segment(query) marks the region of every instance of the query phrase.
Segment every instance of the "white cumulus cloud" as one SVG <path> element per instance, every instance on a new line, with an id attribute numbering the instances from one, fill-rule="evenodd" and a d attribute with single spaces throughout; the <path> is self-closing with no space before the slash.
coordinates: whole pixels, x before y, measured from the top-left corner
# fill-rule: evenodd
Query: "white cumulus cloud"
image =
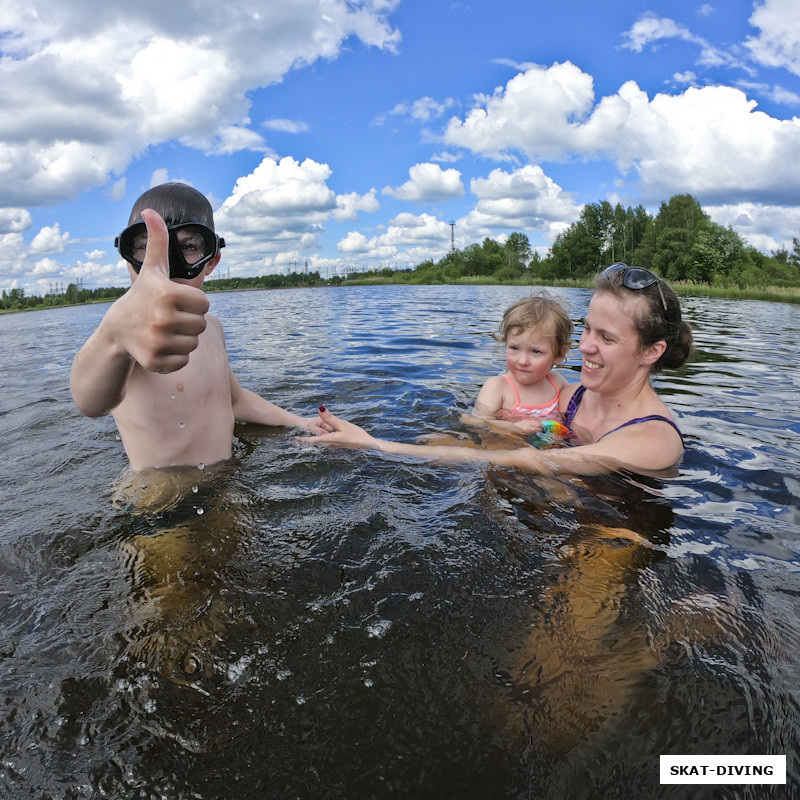
<path id="1" fill-rule="evenodd" d="M 251 91 L 278 82 L 294 67 L 337 56 L 344 42 L 354 35 L 367 45 L 395 50 L 400 34 L 387 21 L 398 0 L 274 0 L 266 4 L 257 0 L 243 0 L 234 4 L 204 3 L 188 12 L 183 5 L 112 0 L 65 3 L 60 0 L 4 0 L 0 14 L 4 56 L 0 63 L 0 207 L 53 204 L 76 196 L 82 191 L 106 184 L 113 175 L 121 175 L 130 161 L 147 147 L 173 140 L 213 153 L 226 154 L 242 149 L 269 152 L 261 136 L 250 127 Z"/>
<path id="2" fill-rule="evenodd" d="M 330 166 L 307 159 L 301 162 L 291 157 L 285 157 L 279 160 L 267 157 L 249 174 L 238 179 L 230 196 L 224 200 L 215 214 L 215 227 L 226 239 L 227 247 L 222 256 L 238 269 L 252 267 L 266 271 L 298 261 L 319 246 L 318 238 L 330 220 L 340 221 L 355 220 L 360 211 L 371 212 L 380 208 L 374 188 L 363 195 L 354 192 L 338 195 L 327 185 L 332 173 Z M 345 252 L 361 252 L 361 239 L 351 236 L 338 246 Z"/>
<path id="3" fill-rule="evenodd" d="M 794 0 L 766 0 L 762 4 L 757 5 L 749 22 L 759 29 L 759 34 L 748 39 L 746 44 L 755 59 L 767 66 L 785 68 L 796 75 L 800 75 L 800 5 Z"/>
<path id="4" fill-rule="evenodd" d="M 614 159 L 623 174 L 632 170 L 638 175 L 642 196 L 646 202 L 658 202 L 676 193 L 691 192 L 703 202 L 716 202 L 723 194 L 732 200 L 737 194 L 771 203 L 794 202 L 800 190 L 800 163 L 795 155 L 800 147 L 800 119 L 779 120 L 757 110 L 756 103 L 739 89 L 725 86 L 690 87 L 680 94 L 660 93 L 651 98 L 633 80 L 624 84 L 617 93 L 595 102 L 591 77 L 569 63 L 533 68 L 511 80 L 462 119 L 451 120 L 444 141 L 482 154 L 508 158 L 519 152 L 532 161 L 577 157 Z M 537 118 L 537 107 L 547 111 Z"/>
<path id="5" fill-rule="evenodd" d="M 461 174 L 458 170 L 451 168 L 444 170 L 437 164 L 431 163 L 422 163 L 412 166 L 409 170 L 410 180 L 397 188 L 387 187 L 383 189 L 383 193 L 401 200 L 416 202 L 439 202 L 457 198 L 463 196 L 465 190 L 461 178 Z"/>
<path id="6" fill-rule="evenodd" d="M 357 219 L 359 211 L 373 212 L 379 210 L 380 204 L 376 196 L 376 190 L 372 189 L 367 194 L 363 195 L 353 192 L 344 195 L 340 195 L 336 197 L 337 208 L 333 213 L 333 218 L 337 221 L 352 221 Z"/>
<path id="7" fill-rule="evenodd" d="M 70 236 L 68 232 L 61 234 L 60 226 L 57 222 L 55 225 L 43 227 L 36 235 L 31 242 L 29 250 L 31 254 L 39 254 L 61 252 L 64 248 L 69 240 Z"/>

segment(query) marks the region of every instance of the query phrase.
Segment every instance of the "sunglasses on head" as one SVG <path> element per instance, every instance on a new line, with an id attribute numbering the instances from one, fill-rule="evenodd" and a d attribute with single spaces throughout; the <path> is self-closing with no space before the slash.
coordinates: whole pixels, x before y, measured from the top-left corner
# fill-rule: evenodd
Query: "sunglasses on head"
<path id="1" fill-rule="evenodd" d="M 667 305 L 661 287 L 661 278 L 644 268 L 635 266 L 628 266 L 621 262 L 617 262 L 605 269 L 601 274 L 604 276 L 614 273 L 622 272 L 621 282 L 624 287 L 634 291 L 640 290 L 656 284 L 663 307 L 664 311 L 667 312 Z"/>
<path id="2" fill-rule="evenodd" d="M 190 222 L 168 226 L 169 240 L 168 254 L 170 271 L 170 278 L 193 279 L 202 272 L 206 264 L 214 258 L 225 245 L 225 241 L 203 223 Z M 137 221 L 124 230 L 115 240 L 115 246 L 124 260 L 131 264 L 134 271 L 138 274 L 145 258 L 148 237 L 145 222 Z"/>

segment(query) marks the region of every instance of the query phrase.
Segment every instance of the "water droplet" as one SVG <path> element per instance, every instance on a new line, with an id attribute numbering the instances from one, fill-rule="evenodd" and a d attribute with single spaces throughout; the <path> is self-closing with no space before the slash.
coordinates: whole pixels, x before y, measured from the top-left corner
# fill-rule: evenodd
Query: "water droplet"
<path id="1" fill-rule="evenodd" d="M 392 621 L 383 619 L 366 627 L 369 636 L 375 638 L 382 638 L 392 626 Z"/>
<path id="2" fill-rule="evenodd" d="M 244 656 L 233 664 L 230 664 L 228 668 L 228 680 L 231 682 L 237 682 L 242 676 L 254 658 L 251 656 Z"/>
<path id="3" fill-rule="evenodd" d="M 199 661 L 192 653 L 187 653 L 184 658 L 182 666 L 184 672 L 188 675 L 192 675 L 196 673 L 201 666 Z"/>
<path id="4" fill-rule="evenodd" d="M 196 510 L 198 515 L 202 515 L 204 513 L 204 509 L 201 507 L 197 507 Z"/>
<path id="5" fill-rule="evenodd" d="M 185 427 L 185 423 L 184 422 L 180 422 L 179 424 L 179 428 L 182 429 L 186 428 Z"/>
<path id="6" fill-rule="evenodd" d="M 366 678 L 363 683 L 365 687 L 370 688 L 373 686 L 373 680 L 370 678 Z"/>
<path id="7" fill-rule="evenodd" d="M 298 705 L 302 705 L 306 703 L 306 698 L 302 696 L 298 696 L 296 699 L 296 702 Z"/>
<path id="8" fill-rule="evenodd" d="M 171 394 L 171 399 L 174 400 L 176 399 L 176 394 L 174 393 Z"/>
<path id="9" fill-rule="evenodd" d="M 202 471 L 205 467 L 205 464 L 201 462 L 201 463 L 198 464 L 198 469 Z"/>
<path id="10" fill-rule="evenodd" d="M 192 492 L 194 493 L 198 493 L 199 489 L 198 486 L 194 485 L 193 487 L 192 485 Z"/>

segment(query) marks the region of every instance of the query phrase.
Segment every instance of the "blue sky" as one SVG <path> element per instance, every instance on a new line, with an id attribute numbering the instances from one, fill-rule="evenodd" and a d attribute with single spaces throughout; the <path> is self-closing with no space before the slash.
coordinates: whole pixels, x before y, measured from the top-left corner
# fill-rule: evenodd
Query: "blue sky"
<path id="1" fill-rule="evenodd" d="M 545 2 L 502 0 L 442 3 L 418 0 L 247 0 L 226 4 L 194 0 L 168 8 L 156 2 L 5 0 L 0 11 L 0 176 L 0 290 L 21 287 L 33 295 L 80 280 L 86 287 L 126 285 L 129 277 L 112 245 L 139 193 L 164 180 L 185 180 L 209 196 L 226 241 L 219 274 L 249 275 L 317 268 L 325 277 L 351 268 L 404 267 L 447 254 L 453 221 L 457 247 L 522 231 L 542 254 L 589 202 L 642 204 L 653 213 L 674 194 L 691 192 L 716 222 L 732 225 L 751 244 L 768 253 L 800 237 L 800 7 L 796 0 L 741 2 Z"/>

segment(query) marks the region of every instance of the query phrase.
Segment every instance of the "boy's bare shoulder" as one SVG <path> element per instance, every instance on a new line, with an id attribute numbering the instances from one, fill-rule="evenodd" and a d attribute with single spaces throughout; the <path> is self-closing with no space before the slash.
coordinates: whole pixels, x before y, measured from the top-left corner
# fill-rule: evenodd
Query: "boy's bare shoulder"
<path id="1" fill-rule="evenodd" d="M 205 335 L 221 340 L 224 345 L 225 335 L 223 326 L 219 318 L 212 314 L 208 313 L 205 315 L 206 323 L 206 329 L 204 333 Z"/>

